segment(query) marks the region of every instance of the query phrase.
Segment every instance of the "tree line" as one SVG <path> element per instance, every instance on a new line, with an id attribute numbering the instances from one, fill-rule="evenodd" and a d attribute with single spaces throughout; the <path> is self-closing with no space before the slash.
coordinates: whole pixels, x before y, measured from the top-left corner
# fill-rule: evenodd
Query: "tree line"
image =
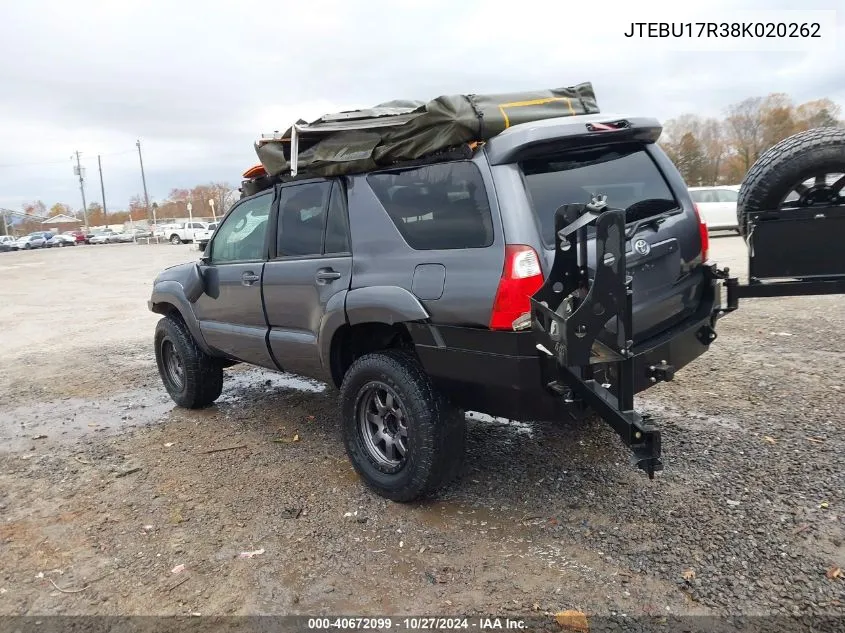
<path id="1" fill-rule="evenodd" d="M 108 224 L 123 224 L 127 222 L 153 222 L 154 216 L 160 222 L 169 219 L 188 217 L 187 203 L 191 203 L 193 217 L 221 217 L 238 198 L 238 190 L 227 183 L 216 183 L 212 182 L 187 189 L 173 188 L 167 197 L 160 201 L 150 200 L 149 214 L 143 195 L 137 194 L 131 197 L 127 208 L 114 210 L 108 208 L 104 211 L 102 204 L 95 201 L 88 204 L 87 211 L 88 226 L 102 226 Z M 28 232 L 40 230 L 43 218 L 65 215 L 78 219 L 81 225 L 85 218 L 81 207 L 75 208 L 66 203 L 57 202 L 49 207 L 40 199 L 22 204 L 22 211 L 27 217 L 19 218 L 16 224 L 17 232 Z"/>
<path id="2" fill-rule="evenodd" d="M 845 121 L 840 120 L 841 110 L 839 105 L 827 98 L 810 101 L 796 105 L 788 95 L 783 93 L 772 93 L 765 97 L 751 97 L 727 107 L 723 118 L 703 117 L 693 114 L 684 114 L 665 122 L 664 131 L 659 144 L 673 161 L 689 186 L 707 186 L 723 184 L 739 184 L 748 170 L 762 153 L 788 136 L 811 128 L 832 126 L 845 127 Z"/>

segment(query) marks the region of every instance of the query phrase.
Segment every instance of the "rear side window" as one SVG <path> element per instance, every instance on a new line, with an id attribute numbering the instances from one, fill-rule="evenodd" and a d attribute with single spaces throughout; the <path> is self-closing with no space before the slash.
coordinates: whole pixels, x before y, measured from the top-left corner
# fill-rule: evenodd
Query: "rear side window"
<path id="1" fill-rule="evenodd" d="M 738 192 L 731 190 L 726 189 L 717 191 L 718 200 L 719 202 L 728 203 L 734 203 L 738 201 Z"/>
<path id="2" fill-rule="evenodd" d="M 348 234 L 347 215 L 344 192 L 340 184 L 337 181 L 333 186 L 329 204 L 325 238 L 324 251 L 325 254 L 335 254 L 350 252 Z"/>
<path id="3" fill-rule="evenodd" d="M 331 182 L 325 181 L 287 186 L 282 189 L 279 210 L 279 221 L 277 241 L 277 256 L 309 256 L 322 254 L 323 236 Z"/>
<path id="4" fill-rule="evenodd" d="M 548 245 L 554 245 L 554 216 L 557 209 L 564 204 L 588 203 L 594 194 L 605 194 L 610 207 L 626 210 L 626 220 L 630 222 L 680 208 L 658 167 L 641 145 L 619 145 L 621 146 L 593 148 L 525 161 L 520 165 L 528 195 L 540 225 L 543 241 Z"/>
<path id="5" fill-rule="evenodd" d="M 466 161 L 438 164 L 396 172 L 370 174 L 366 179 L 402 236 L 412 249 L 421 250 L 484 248 L 493 244 L 492 218 L 482 177 L 475 165 Z"/>

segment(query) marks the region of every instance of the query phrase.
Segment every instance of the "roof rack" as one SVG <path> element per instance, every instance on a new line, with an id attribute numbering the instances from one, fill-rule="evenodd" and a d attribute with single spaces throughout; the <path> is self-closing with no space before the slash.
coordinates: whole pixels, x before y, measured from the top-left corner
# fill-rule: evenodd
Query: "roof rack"
<path id="1" fill-rule="evenodd" d="M 591 83 L 583 83 L 570 87 L 505 94 L 473 94 L 441 96 L 427 102 L 403 100 L 392 101 L 369 108 L 327 114 L 310 123 L 300 119 L 284 131 L 261 134 L 255 145 L 256 152 L 268 176 L 288 175 L 295 177 L 303 171 L 320 177 L 365 172 L 422 159 L 469 143 L 486 141 L 510 127 L 523 123 L 553 118 L 600 113 Z"/>

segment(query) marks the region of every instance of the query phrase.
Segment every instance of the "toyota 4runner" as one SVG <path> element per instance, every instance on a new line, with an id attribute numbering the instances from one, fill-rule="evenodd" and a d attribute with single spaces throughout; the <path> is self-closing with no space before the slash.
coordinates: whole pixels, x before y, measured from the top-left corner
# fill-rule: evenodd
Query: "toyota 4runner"
<path id="1" fill-rule="evenodd" d="M 242 198 L 221 220 L 200 260 L 167 269 L 156 278 L 148 308 L 163 316 L 155 330 L 155 354 L 163 383 L 177 405 L 194 409 L 212 404 L 221 394 L 224 367 L 239 362 L 320 379 L 338 388 L 343 439 L 350 460 L 368 485 L 387 498 L 406 502 L 438 489 L 456 476 L 465 450 L 465 410 L 520 420 L 552 420 L 588 406 L 610 423 L 650 477 L 660 466 L 660 434 L 648 418 L 633 411 L 634 394 L 662 381 L 706 351 L 716 337 L 716 318 L 733 309 L 743 287 L 707 261 L 708 235 L 678 171 L 656 143 L 662 128 L 655 119 L 583 113 L 512 125 L 483 142 L 431 160 L 332 176 L 297 175 L 274 182 L 254 171 L 258 192 Z M 786 293 L 759 285 L 742 296 L 769 296 Z M 722 279 L 728 287 L 728 305 L 721 306 Z"/>

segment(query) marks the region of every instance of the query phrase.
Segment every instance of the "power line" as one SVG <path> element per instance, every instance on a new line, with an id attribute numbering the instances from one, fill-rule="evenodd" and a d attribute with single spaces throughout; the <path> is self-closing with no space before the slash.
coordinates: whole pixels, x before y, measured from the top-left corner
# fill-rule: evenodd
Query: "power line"
<path id="1" fill-rule="evenodd" d="M 7 168 L 31 166 L 35 166 L 59 164 L 66 164 L 65 160 L 60 161 L 44 161 L 38 162 L 18 163 L 0 164 L 0 168 Z M 116 156 L 129 154 L 135 152 L 134 148 L 133 150 L 128 150 L 101 154 L 101 156 Z"/>

